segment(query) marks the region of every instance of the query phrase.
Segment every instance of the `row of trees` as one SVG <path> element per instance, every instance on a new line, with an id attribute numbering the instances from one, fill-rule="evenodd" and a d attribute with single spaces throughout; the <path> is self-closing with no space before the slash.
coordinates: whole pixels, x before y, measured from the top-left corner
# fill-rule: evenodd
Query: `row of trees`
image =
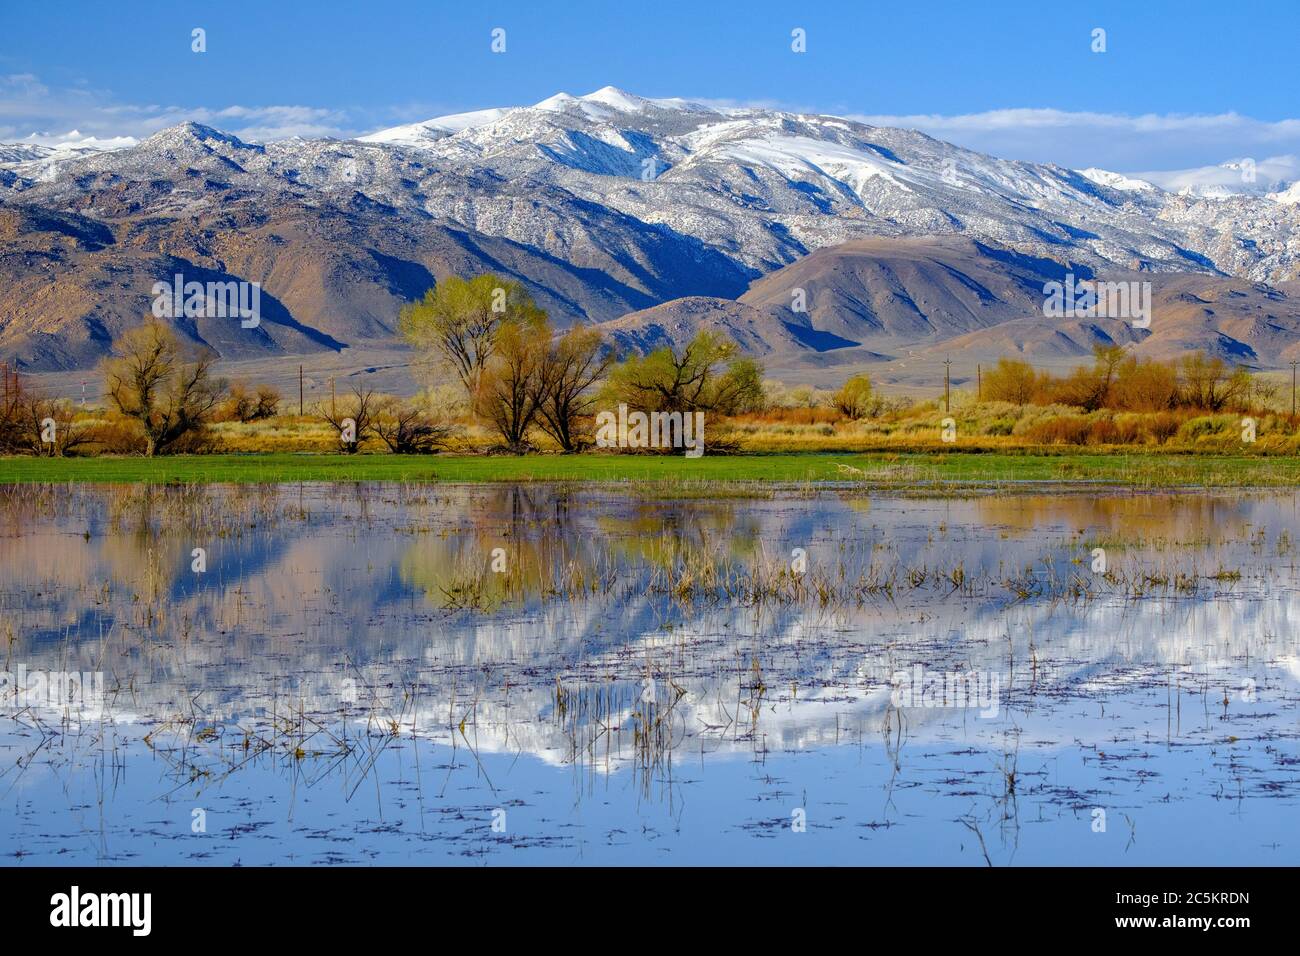
<path id="1" fill-rule="evenodd" d="M 467 280 L 451 277 L 427 292 L 423 299 L 402 309 L 400 330 L 422 356 L 426 373 L 437 381 L 451 374 L 458 380 L 475 414 L 498 433 L 503 448 L 514 453 L 530 448 L 529 433 L 536 427 L 568 453 L 590 445 L 590 422 L 598 405 L 612 408 L 622 402 L 636 410 L 731 413 L 758 405 L 762 398 L 761 369 L 751 360 L 739 357 L 734 343 L 708 331 L 701 332 L 680 351 L 667 347 L 618 363 L 611 347 L 598 330 L 578 324 L 557 337 L 544 310 L 538 307 L 521 284 L 489 274 Z"/>
<path id="2" fill-rule="evenodd" d="M 1243 368 L 1230 366 L 1221 359 L 1194 352 L 1170 363 L 1138 358 L 1117 345 L 1096 347 L 1093 362 L 1060 377 L 1037 371 L 1025 361 L 1002 359 L 982 378 L 982 398 L 1024 405 L 1065 404 L 1092 411 L 1104 408 L 1123 411 L 1153 412 L 1184 408 L 1208 411 L 1245 411 L 1272 398 L 1277 386 L 1256 378 Z"/>
<path id="3" fill-rule="evenodd" d="M 739 355 L 735 343 L 706 329 L 681 348 L 666 347 L 619 361 L 599 330 L 581 324 L 556 335 L 547 316 L 521 284 L 490 274 L 468 279 L 448 278 L 400 312 L 399 328 L 419 356 L 417 365 L 431 384 L 456 383 L 473 415 L 496 433 L 502 449 L 516 453 L 528 450 L 536 430 L 570 453 L 591 445 L 595 411 L 625 404 L 633 411 L 732 414 L 761 410 L 766 403 L 760 365 Z M 275 389 L 227 383 L 213 375 L 214 354 L 186 348 L 169 326 L 151 318 L 119 339 L 118 354 L 102 363 L 105 391 L 111 410 L 134 425 L 146 455 L 204 450 L 206 425 L 213 421 L 255 421 L 276 416 L 281 398 Z M 1082 408 L 1153 412 L 1182 408 L 1210 411 L 1245 411 L 1272 398 L 1272 385 L 1216 358 L 1193 353 L 1171 363 L 1140 359 L 1117 347 L 1098 347 L 1093 362 L 1060 377 L 1036 370 L 1026 362 L 1004 358 L 982 377 L 982 398 L 1024 405 L 1066 404 Z M 312 412 L 340 433 L 340 447 L 351 452 L 375 438 L 395 453 L 426 453 L 446 446 L 457 427 L 423 403 L 380 395 L 359 383 L 342 399 L 319 404 Z M 0 411 L 0 451 L 63 455 L 97 438 L 68 401 L 42 397 L 6 371 Z M 834 392 L 815 399 L 853 420 L 875 415 L 884 407 L 865 375 L 855 375 Z"/>
<path id="4" fill-rule="evenodd" d="M 205 425 L 214 420 L 249 422 L 276 416 L 281 399 L 279 393 L 266 385 L 253 389 L 240 383 L 232 385 L 211 375 L 214 357 L 210 352 L 187 349 L 169 327 L 153 319 L 123 336 L 118 345 L 120 355 L 103 363 L 107 399 L 115 412 L 136 423 L 144 438 L 145 455 L 202 450 L 206 442 Z M 320 404 L 313 413 L 353 440 L 339 442 L 343 450 L 354 451 L 370 437 L 378 438 L 396 453 L 430 452 L 444 445 L 452 429 L 437 421 L 416 403 L 378 395 L 371 389 L 355 386 L 351 402 Z"/>
<path id="5" fill-rule="evenodd" d="M 402 310 L 399 329 L 416 349 L 420 367 L 432 382 L 458 382 L 473 414 L 499 436 L 501 447 L 514 453 L 529 449 L 534 429 L 546 434 L 564 451 L 578 451 L 590 444 L 595 407 L 623 403 L 636 410 L 733 413 L 762 403 L 761 369 L 752 361 L 739 357 L 734 342 L 704 331 L 679 351 L 668 347 L 618 363 L 611 346 L 596 329 L 578 325 L 556 336 L 546 314 L 519 283 L 488 274 L 466 280 L 451 277 Z M 101 365 L 110 411 L 131 424 L 145 456 L 203 450 L 208 446 L 206 426 L 213 421 L 251 422 L 276 416 L 281 398 L 273 388 L 229 384 L 213 374 L 215 354 L 187 347 L 170 327 L 152 317 L 118 339 L 117 354 Z M 316 405 L 312 413 L 338 431 L 342 450 L 353 452 L 374 438 L 396 453 L 426 453 L 446 446 L 456 427 L 421 403 L 377 394 L 374 389 L 357 383 L 346 396 Z M 63 454 L 99 439 L 68 401 L 42 398 L 5 373 L 5 396 L 0 408 L 0 451 Z"/>

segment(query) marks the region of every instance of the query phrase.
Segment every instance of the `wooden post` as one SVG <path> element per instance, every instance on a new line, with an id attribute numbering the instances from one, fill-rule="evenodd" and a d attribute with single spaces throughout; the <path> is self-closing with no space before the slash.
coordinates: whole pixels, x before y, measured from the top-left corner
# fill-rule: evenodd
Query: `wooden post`
<path id="1" fill-rule="evenodd" d="M 946 358 L 944 362 L 945 368 L 945 413 L 950 412 L 950 368 L 951 362 L 950 358 Z"/>
<path id="2" fill-rule="evenodd" d="M 1290 363 L 1293 371 L 1292 392 L 1292 407 L 1291 414 L 1293 418 L 1296 416 L 1296 374 L 1297 365 L 1300 364 L 1300 360 L 1292 360 Z"/>
<path id="3" fill-rule="evenodd" d="M 300 417 L 304 414 L 303 393 L 303 366 L 300 364 L 299 375 L 300 408 Z"/>
<path id="4" fill-rule="evenodd" d="M 982 366 L 977 363 L 977 400 L 982 402 Z"/>

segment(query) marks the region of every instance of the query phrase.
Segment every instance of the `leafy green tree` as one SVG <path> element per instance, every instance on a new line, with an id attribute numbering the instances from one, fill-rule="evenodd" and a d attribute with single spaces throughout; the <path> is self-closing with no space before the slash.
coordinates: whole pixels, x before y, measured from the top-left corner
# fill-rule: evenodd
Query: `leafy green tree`
<path id="1" fill-rule="evenodd" d="M 850 377 L 832 397 L 832 403 L 839 412 L 849 418 L 858 419 L 866 417 L 871 407 L 872 387 L 868 376 L 860 374 Z"/>
<path id="2" fill-rule="evenodd" d="M 480 376 L 495 351 L 498 332 L 505 321 L 527 322 L 545 316 L 521 283 L 488 273 L 467 280 L 452 276 L 442 280 L 419 301 L 407 305 L 400 312 L 399 327 L 405 338 L 439 368 L 453 372 L 471 398 L 477 393 Z"/>
<path id="3" fill-rule="evenodd" d="M 666 346 L 644 356 L 631 356 L 610 372 L 605 392 L 606 399 L 613 403 L 624 402 L 631 407 L 647 411 L 709 411 L 729 415 L 761 406 L 763 399 L 760 365 L 750 359 L 739 357 L 737 344 L 725 337 L 705 329 L 700 332 L 680 351 Z"/>

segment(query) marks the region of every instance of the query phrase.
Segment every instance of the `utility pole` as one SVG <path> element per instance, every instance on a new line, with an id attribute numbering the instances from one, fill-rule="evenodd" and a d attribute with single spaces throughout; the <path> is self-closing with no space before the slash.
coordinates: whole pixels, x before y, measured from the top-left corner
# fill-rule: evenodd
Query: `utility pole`
<path id="1" fill-rule="evenodd" d="M 336 416 L 335 401 L 336 401 L 335 388 L 335 380 L 332 376 L 330 379 L 331 391 L 331 416 Z"/>
<path id="2" fill-rule="evenodd" d="M 977 401 L 982 401 L 982 366 L 977 363 Z"/>
<path id="3" fill-rule="evenodd" d="M 950 358 L 945 358 L 944 364 L 945 366 L 945 413 L 950 412 L 950 370 L 951 362 Z"/>
<path id="4" fill-rule="evenodd" d="M 1300 359 L 1291 359 L 1291 418 L 1295 418 L 1296 414 L 1296 365 L 1300 365 Z"/>
<path id="5" fill-rule="evenodd" d="M 303 396 L 303 366 L 300 364 L 299 375 L 300 408 L 300 417 L 304 415 Z"/>

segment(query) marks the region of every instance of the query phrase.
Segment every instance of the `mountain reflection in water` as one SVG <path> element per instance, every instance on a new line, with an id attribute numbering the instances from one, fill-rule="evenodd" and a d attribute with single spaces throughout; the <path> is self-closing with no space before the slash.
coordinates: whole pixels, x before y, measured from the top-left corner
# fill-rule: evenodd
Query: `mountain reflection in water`
<path id="1" fill-rule="evenodd" d="M 985 863 L 1299 863 L 1292 821 L 1299 793 L 1296 492 L 878 497 L 848 487 L 687 496 L 646 486 L 615 490 L 543 485 L 427 486 L 348 483 L 205 487 L 35 486 L 0 489 L 0 671 L 103 673 L 104 697 L 63 707 L 0 698 L 0 847 L 10 863 L 706 862 Z"/>

